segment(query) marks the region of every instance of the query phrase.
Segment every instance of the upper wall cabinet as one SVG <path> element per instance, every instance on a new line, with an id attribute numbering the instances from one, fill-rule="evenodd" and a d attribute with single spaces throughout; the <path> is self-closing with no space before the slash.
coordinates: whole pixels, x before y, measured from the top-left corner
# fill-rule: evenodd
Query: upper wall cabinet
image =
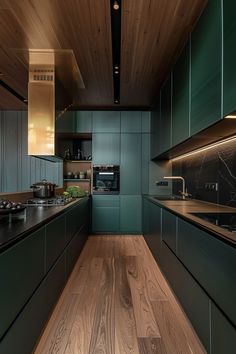
<path id="1" fill-rule="evenodd" d="M 160 143 L 160 153 L 164 152 L 170 149 L 171 147 L 171 112 L 172 90 L 172 81 L 171 76 L 170 76 L 162 88 L 161 93 L 161 108 L 160 127 L 160 131 L 159 135 Z"/>
<path id="2" fill-rule="evenodd" d="M 224 42 L 223 51 L 223 79 L 223 114 L 226 115 L 235 110 L 236 110 L 236 56 L 236 49 L 235 45 L 236 39 L 236 22 L 235 11 L 236 9 L 235 4 L 235 0 L 228 0 L 223 2 L 223 14 L 224 18 L 223 21 L 224 25 L 223 34 L 223 44 Z"/>
<path id="3" fill-rule="evenodd" d="M 91 111 L 75 111 L 75 116 L 76 132 L 81 133 L 91 133 L 92 131 L 92 116 L 93 112 Z"/>
<path id="4" fill-rule="evenodd" d="M 190 44 L 188 43 L 185 47 L 178 60 L 174 68 L 173 73 L 173 91 L 172 102 L 172 147 L 180 143 L 185 140 L 189 137 L 189 131 L 190 109 L 190 68 Z"/>
<path id="5" fill-rule="evenodd" d="M 151 113 L 151 126 L 150 145 L 150 155 L 151 159 L 153 159 L 157 156 L 159 155 L 160 151 L 160 94 L 159 97 L 157 104 L 155 108 Z"/>
<path id="6" fill-rule="evenodd" d="M 93 132 L 96 133 L 120 133 L 120 112 L 118 111 L 94 111 L 93 114 Z"/>
<path id="7" fill-rule="evenodd" d="M 75 112 L 73 111 L 69 111 L 67 112 L 66 112 L 62 115 L 56 120 L 56 132 L 61 133 L 65 133 L 72 132 L 70 133 L 76 132 L 76 123 Z"/>
<path id="8" fill-rule="evenodd" d="M 192 135 L 206 128 L 221 118 L 221 69 L 222 43 L 221 39 L 222 29 L 221 6 L 221 0 L 209 0 L 204 11 L 191 36 L 191 135 Z M 233 0 L 229 2 L 233 3 Z"/>
<path id="9" fill-rule="evenodd" d="M 121 132 L 124 133 L 140 133 L 142 128 L 142 115 L 141 111 L 123 111 L 125 112 L 121 112 Z"/>
<path id="10" fill-rule="evenodd" d="M 151 126 L 150 128 L 151 120 L 150 113 L 149 111 L 147 112 L 143 112 L 141 113 L 142 119 L 141 123 L 142 127 L 141 126 L 142 130 L 141 128 L 142 133 L 150 133 L 150 130 Z"/>
<path id="11" fill-rule="evenodd" d="M 92 135 L 92 143 L 93 159 L 93 163 L 96 164 L 110 164 L 119 165 L 120 163 L 120 134 L 112 133 L 96 133 Z"/>

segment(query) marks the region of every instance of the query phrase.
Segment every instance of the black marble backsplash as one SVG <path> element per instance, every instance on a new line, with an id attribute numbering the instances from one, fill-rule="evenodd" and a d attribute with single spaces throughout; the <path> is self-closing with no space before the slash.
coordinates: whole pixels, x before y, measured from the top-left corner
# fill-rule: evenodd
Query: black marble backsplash
<path id="1" fill-rule="evenodd" d="M 191 193 L 193 198 L 205 201 L 236 207 L 236 141 L 234 142 L 230 142 L 214 148 L 174 162 L 172 166 L 172 175 L 179 175 L 184 177 L 186 181 L 186 186 L 189 193 Z M 181 183 L 176 181 L 177 182 L 173 182 L 173 192 L 178 195 L 181 188 Z M 217 183 L 217 190 L 207 190 L 205 187 L 207 183 Z"/>

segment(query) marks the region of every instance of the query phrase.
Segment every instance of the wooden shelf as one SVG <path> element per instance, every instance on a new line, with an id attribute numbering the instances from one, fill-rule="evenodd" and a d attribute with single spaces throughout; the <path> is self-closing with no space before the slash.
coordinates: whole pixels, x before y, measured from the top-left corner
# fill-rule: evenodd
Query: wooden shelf
<path id="1" fill-rule="evenodd" d="M 65 182 L 90 182 L 90 179 L 64 179 Z"/>

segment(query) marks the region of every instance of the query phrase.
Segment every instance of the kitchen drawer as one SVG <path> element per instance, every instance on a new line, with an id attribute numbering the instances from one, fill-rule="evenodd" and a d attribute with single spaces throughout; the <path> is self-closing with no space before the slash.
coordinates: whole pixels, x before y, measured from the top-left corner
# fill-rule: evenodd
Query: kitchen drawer
<path id="1" fill-rule="evenodd" d="M 236 309 L 235 305 L 236 293 L 236 249 L 219 240 L 207 233 L 180 219 L 179 218 L 178 233 L 178 256 L 193 275 L 199 282 L 210 296 L 233 322 L 236 325 Z"/>
<path id="2" fill-rule="evenodd" d="M 1 316 L 0 325 L 0 339 L 4 333 L 13 321 L 32 294 L 45 274 L 44 263 L 45 235 L 45 228 L 43 227 L 14 246 L 0 255 L 0 277 L 1 281 L 0 302 L 0 312 Z"/>
<path id="3" fill-rule="evenodd" d="M 163 208 L 162 215 L 162 238 L 173 251 L 175 254 L 176 252 L 176 229 L 177 217 L 164 209 Z"/>
<path id="4" fill-rule="evenodd" d="M 163 241 L 162 250 L 162 269 L 166 277 L 174 291 L 197 333 L 200 339 L 207 350 L 208 354 L 210 351 L 210 316 L 209 299 L 207 295 L 184 267 L 167 245 Z"/>
<path id="5" fill-rule="evenodd" d="M 66 239 L 65 235 L 66 231 L 65 226 L 66 226 L 65 221 L 65 215 L 63 215 L 58 217 L 46 225 L 46 271 L 48 271 L 50 267 L 51 267 L 62 252 L 64 250 L 66 243 Z"/>
<path id="6" fill-rule="evenodd" d="M 117 194 L 117 196 L 113 195 L 93 195 L 92 200 L 93 207 L 119 207 L 120 205 L 120 198 Z"/>

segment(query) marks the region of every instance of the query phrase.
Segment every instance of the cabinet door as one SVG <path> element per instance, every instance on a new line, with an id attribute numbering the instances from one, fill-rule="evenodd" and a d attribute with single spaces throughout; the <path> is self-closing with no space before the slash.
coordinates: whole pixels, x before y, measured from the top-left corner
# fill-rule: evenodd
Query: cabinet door
<path id="1" fill-rule="evenodd" d="M 150 134 L 142 134 L 141 139 L 142 137 L 142 149 L 141 156 L 142 154 L 141 165 L 141 193 L 144 194 L 149 194 L 149 172 L 150 152 Z"/>
<path id="2" fill-rule="evenodd" d="M 141 112 L 142 118 L 141 124 L 142 126 L 142 133 L 150 133 L 150 127 L 151 129 L 150 123 L 151 125 L 151 112 L 149 111 L 147 112 Z"/>
<path id="3" fill-rule="evenodd" d="M 158 206 L 151 202 L 147 200 L 145 200 L 146 202 L 145 211 L 143 223 L 145 223 L 146 227 L 147 228 L 144 236 L 147 243 L 154 257 L 160 266 L 161 262 L 161 249 L 162 245 L 161 238 L 162 240 L 161 229 L 161 217 L 162 209 Z"/>
<path id="4" fill-rule="evenodd" d="M 179 218 L 178 229 L 178 256 L 185 265 L 212 298 L 231 320 L 236 325 L 236 309 L 235 305 L 236 293 L 236 249 L 220 240 L 182 220 Z"/>
<path id="5" fill-rule="evenodd" d="M 236 49 L 235 45 L 236 37 L 236 28 L 235 5 L 235 0 L 228 0 L 223 2 L 223 57 L 223 112 L 225 116 L 236 109 L 236 79 L 235 81 L 236 73 L 236 65 L 235 67 L 236 59 Z"/>
<path id="6" fill-rule="evenodd" d="M 120 112 L 118 111 L 94 111 L 93 114 L 93 133 L 120 133 Z"/>
<path id="7" fill-rule="evenodd" d="M 236 346 L 236 330 L 229 322 L 220 310 L 211 302 L 211 345 L 212 353 L 217 354 L 227 353 L 228 354 L 235 354 Z"/>
<path id="8" fill-rule="evenodd" d="M 150 155 L 151 159 L 153 159 L 159 155 L 160 151 L 160 113 L 161 115 L 160 106 L 160 100 L 159 98 L 157 105 L 151 113 L 151 124 L 150 145 Z"/>
<path id="9" fill-rule="evenodd" d="M 174 253 L 176 253 L 176 231 L 177 217 L 164 209 L 163 208 L 162 215 L 162 238 L 165 243 L 171 248 Z"/>
<path id="10" fill-rule="evenodd" d="M 97 134 L 93 134 L 92 143 L 92 149 L 93 163 L 96 164 L 110 164 L 119 165 L 120 163 L 120 134 L 104 133 L 95 133 Z"/>
<path id="11" fill-rule="evenodd" d="M 120 230 L 120 203 L 119 196 L 105 195 L 94 195 L 92 198 L 92 228 L 93 232 L 113 232 L 118 233 Z"/>
<path id="12" fill-rule="evenodd" d="M 209 0 L 203 13 L 193 31 L 191 38 L 191 135 L 192 135 L 206 128 L 221 118 L 221 53 L 222 49 L 221 30 L 221 0 Z"/>
<path id="13" fill-rule="evenodd" d="M 136 195 L 141 194 L 141 134 L 121 134 L 121 155 L 120 178 L 120 190 L 121 194 L 128 194 L 128 195 L 132 194 Z"/>
<path id="14" fill-rule="evenodd" d="M 190 83 L 190 47 L 189 42 L 185 47 L 178 60 L 174 68 L 173 73 L 173 85 L 172 108 L 172 147 L 186 140 L 189 136 L 190 105 L 190 93 L 189 89 Z"/>
<path id="15" fill-rule="evenodd" d="M 67 111 L 59 117 L 56 121 L 56 132 L 65 133 L 72 133 L 76 132 L 76 127 L 75 112 L 73 111 Z"/>
<path id="16" fill-rule="evenodd" d="M 172 85 L 172 80 L 171 76 L 170 76 L 164 85 L 161 90 L 161 107 L 160 128 L 159 134 L 160 142 L 160 153 L 164 152 L 170 149 L 171 145 L 171 107 Z"/>
<path id="17" fill-rule="evenodd" d="M 65 283 L 65 255 L 63 254 L 40 285 L 27 304 L 3 338 L 0 344 L 1 353 L 18 354 L 20 353 L 29 354 L 33 352 L 42 330 L 59 295 Z M 15 292 L 15 297 L 18 297 Z"/>
<path id="18" fill-rule="evenodd" d="M 83 198 L 85 199 L 80 200 L 79 205 L 74 206 L 72 209 L 67 212 L 66 217 L 66 241 L 68 242 L 80 231 L 86 220 L 86 223 L 88 219 L 89 207 L 89 202 L 88 198 Z"/>
<path id="19" fill-rule="evenodd" d="M 53 220 L 47 224 L 45 228 L 46 234 L 46 270 L 47 272 L 54 263 L 59 256 L 60 256 L 64 249 L 66 244 L 65 225 L 66 227 L 65 219 L 65 215 L 62 215 Z"/>
<path id="20" fill-rule="evenodd" d="M 120 198 L 120 231 L 124 233 L 131 233 L 140 234 L 142 231 L 142 222 L 141 209 L 142 209 L 141 205 L 142 201 L 141 196 L 135 196 L 121 195 Z"/>
<path id="21" fill-rule="evenodd" d="M 81 133 L 91 133 L 92 131 L 92 111 L 75 111 L 75 116 L 76 132 Z"/>
<path id="22" fill-rule="evenodd" d="M 210 327 L 209 304 L 209 299 L 207 295 L 184 267 L 167 245 L 163 241 L 162 250 L 162 262 L 161 266 L 164 273 L 175 293 L 179 299 L 181 304 L 194 327 L 199 337 L 206 349 L 209 354 L 210 350 Z"/>
<path id="23" fill-rule="evenodd" d="M 0 311 L 1 315 L 0 328 L 0 338 L 10 325 L 26 302 L 30 297 L 43 277 L 44 275 L 44 258 L 45 236 L 45 229 L 42 228 L 26 238 L 0 255 L 0 277 L 1 281 L 0 302 Z"/>
<path id="24" fill-rule="evenodd" d="M 141 133 L 142 125 L 142 118 L 141 111 L 122 111 L 121 114 L 121 133 Z"/>

